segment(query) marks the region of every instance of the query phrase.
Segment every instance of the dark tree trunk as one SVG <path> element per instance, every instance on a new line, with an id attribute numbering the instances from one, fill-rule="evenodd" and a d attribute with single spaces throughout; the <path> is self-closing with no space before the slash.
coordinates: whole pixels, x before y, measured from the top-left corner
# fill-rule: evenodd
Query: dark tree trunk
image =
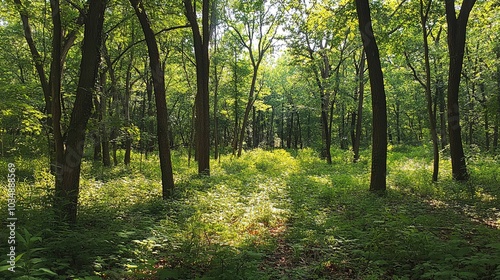
<path id="1" fill-rule="evenodd" d="M 287 149 L 291 149 L 292 145 L 292 137 L 294 121 L 294 118 L 293 107 L 292 110 L 289 110 L 288 126 L 287 143 Z"/>
<path id="2" fill-rule="evenodd" d="M 275 108 L 273 107 L 275 106 L 271 107 L 271 115 L 269 123 L 268 145 L 271 149 L 274 148 L 274 118 L 275 114 L 274 110 Z"/>
<path id="3" fill-rule="evenodd" d="M 75 102 L 73 108 L 67 133 L 66 146 L 62 161 L 58 162 L 58 166 L 61 167 L 61 180 L 57 186 L 55 196 L 57 213 L 62 214 L 61 219 L 72 223 L 76 223 L 78 200 L 81 161 L 83 156 L 86 127 L 91 114 L 93 99 L 93 93 L 97 77 L 100 58 L 100 51 L 105 5 L 105 0 L 90 0 L 89 9 L 85 24 L 80 70 L 80 74 Z"/>
<path id="4" fill-rule="evenodd" d="M 331 135 L 329 125 L 328 111 L 329 103 L 326 99 L 327 99 L 323 88 L 320 89 L 321 107 L 321 118 L 320 116 L 322 133 L 323 145 L 321 154 L 321 158 L 326 159 L 328 164 L 332 164 L 331 149 Z"/>
<path id="5" fill-rule="evenodd" d="M 495 117 L 494 125 L 493 142 L 493 150 L 496 151 L 498 147 L 499 132 L 500 118 L 500 64 L 497 64 L 496 74 L 497 84 L 497 94 L 496 98 L 497 104 L 497 111 Z M 496 55 L 497 61 L 500 61 L 500 43 L 497 42 L 497 45 L 495 51 L 496 51 Z"/>
<path id="6" fill-rule="evenodd" d="M 294 148 L 297 149 L 299 148 L 299 142 L 301 150 L 303 148 L 302 137 L 301 125 L 299 112 L 297 111 L 295 112 L 297 121 L 296 120 L 297 127 L 296 125 L 294 144 Z"/>
<path id="7" fill-rule="evenodd" d="M 257 76 L 258 70 L 260 63 L 260 59 L 257 64 L 253 63 L 253 71 L 251 84 L 248 99 L 243 117 L 238 143 L 238 151 L 237 155 L 239 158 L 242 154 L 243 146 L 243 142 L 246 129 L 247 130 L 249 115 L 255 101 L 255 95 Z M 250 143 L 247 144 L 250 145 Z"/>
<path id="8" fill-rule="evenodd" d="M 213 113 L 214 123 L 214 158 L 216 161 L 219 157 L 219 145 L 220 139 L 219 132 L 218 103 L 218 95 L 220 78 L 218 74 L 217 64 L 215 62 L 214 64 L 214 109 Z M 217 45 L 215 43 L 215 49 L 217 49 Z"/>
<path id="9" fill-rule="evenodd" d="M 427 23 L 428 17 L 432 3 L 432 0 L 428 0 L 427 5 L 424 5 L 423 0 L 420 0 L 420 14 L 421 24 L 424 46 L 424 52 L 425 72 L 426 76 L 424 85 L 426 98 L 427 102 L 427 108 L 429 120 L 431 137 L 433 146 L 433 170 L 432 181 L 437 183 L 439 171 L 439 143 L 437 134 L 437 130 L 436 119 L 433 108 L 433 101 L 431 87 L 431 72 L 429 52 L 428 36 Z"/>
<path id="10" fill-rule="evenodd" d="M 455 180 L 460 181 L 467 181 L 469 178 L 463 149 L 461 132 L 459 106 L 459 90 L 462 71 L 466 37 L 466 28 L 469 16 L 476 0 L 464 0 L 458 18 L 456 17 L 455 4 L 455 0 L 445 0 L 446 8 L 446 15 L 448 27 L 448 46 L 450 59 L 449 64 L 448 89 L 447 97 L 448 123 L 448 128 L 450 145 L 450 149 L 452 165 L 452 175 Z"/>
<path id="11" fill-rule="evenodd" d="M 125 87 L 124 107 L 124 111 L 125 125 L 127 131 L 125 133 L 125 146 L 124 163 L 126 166 L 130 165 L 131 159 L 132 139 L 132 135 L 130 135 L 130 127 L 131 123 L 130 116 L 130 107 L 131 85 L 131 74 L 133 58 L 133 52 L 131 52 L 131 60 L 127 68 Z"/>
<path id="12" fill-rule="evenodd" d="M 94 148 L 93 159 L 96 163 L 97 162 L 101 161 L 102 157 L 101 150 L 101 142 L 99 133 L 95 133 L 93 138 L 94 142 Z"/>
<path id="13" fill-rule="evenodd" d="M 59 62 L 61 58 L 61 41 L 62 33 L 60 7 L 59 0 L 51 0 L 50 2 L 52 14 L 53 34 L 52 49 L 52 57 L 50 75 L 50 80 L 51 102 L 53 127 L 55 150 L 55 189 L 54 206 L 57 215 L 61 217 L 65 221 L 70 221 L 72 218 L 69 212 L 71 209 L 69 198 L 64 192 L 63 180 L 65 163 L 64 160 L 65 147 L 61 129 L 61 119 L 62 115 L 61 106 L 61 66 Z"/>
<path id="14" fill-rule="evenodd" d="M 203 0 L 202 5 L 202 30 L 200 31 L 199 25 L 197 19 L 196 10 L 191 0 L 184 0 L 186 16 L 191 26 L 193 34 L 196 61 L 197 83 L 197 92 L 195 100 L 196 112 L 195 126 L 196 132 L 196 136 L 198 168 L 198 174 L 210 175 L 210 142 L 209 99 L 209 53 L 210 27 L 209 21 L 210 13 L 210 0 Z"/>
<path id="15" fill-rule="evenodd" d="M 234 51 L 234 63 L 233 74 L 234 90 L 233 88 L 234 94 L 234 109 L 235 119 L 234 123 L 233 140 L 232 144 L 233 152 L 233 156 L 236 155 L 238 147 L 239 119 L 239 111 L 238 106 L 239 108 L 238 81 L 238 64 L 237 66 L 238 58 L 238 54 L 236 48 Z"/>
<path id="16" fill-rule="evenodd" d="M 358 162 L 360 157 L 359 152 L 361 139 L 362 121 L 362 116 L 364 96 L 364 76 L 365 64 L 366 56 L 363 48 L 361 58 L 359 66 L 358 81 L 358 89 L 356 98 L 358 102 L 357 112 L 353 113 L 353 126 L 355 121 L 355 133 L 353 130 L 353 147 L 354 157 L 353 161 Z"/>
<path id="17" fill-rule="evenodd" d="M 438 77 L 436 81 L 436 93 L 439 105 L 439 111 L 440 131 L 441 149 L 445 149 L 446 145 L 448 145 L 447 137 L 446 124 L 445 100 L 445 96 L 444 83 L 441 77 Z"/>
<path id="18" fill-rule="evenodd" d="M 383 77 L 378 48 L 373 32 L 371 21 L 370 9 L 368 0 L 356 0 L 356 7 L 362 39 L 366 54 L 368 66 L 372 96 L 372 108 L 373 116 L 372 127 L 373 131 L 372 136 L 372 161 L 371 172 L 370 191 L 382 193 L 386 191 L 387 152 L 387 122 L 386 101 Z"/>
<path id="19" fill-rule="evenodd" d="M 154 31 L 151 28 L 149 20 L 144 7 L 140 0 L 130 0 L 131 5 L 132 5 L 139 20 L 147 43 L 151 71 L 153 82 L 153 86 L 156 104 L 157 114 L 157 130 L 160 165 L 162 177 L 162 193 L 163 199 L 167 199 L 173 196 L 174 182 L 171 159 L 168 132 L 168 114 L 167 110 L 164 73 L 161 64 L 159 51 Z"/>
<path id="20" fill-rule="evenodd" d="M 101 138 L 99 128 L 98 128 L 92 133 L 93 143 L 93 158 L 94 162 L 98 162 L 102 160 Z M 94 106 L 94 112 L 92 117 L 97 123 L 101 123 L 102 118 L 100 115 L 100 104 L 99 100 L 95 94 L 93 98 Z M 101 84 L 97 87 L 102 88 Z"/>
<path id="21" fill-rule="evenodd" d="M 483 111 L 484 117 L 484 124 L 485 142 L 485 146 L 486 150 L 490 150 L 490 142 L 489 123 L 489 115 L 488 108 L 486 102 L 486 87 L 483 81 L 479 85 L 479 86 L 482 96 Z"/>
<path id="22" fill-rule="evenodd" d="M 285 112 L 284 105 L 285 104 L 281 103 L 281 112 L 280 129 L 280 147 L 283 148 L 284 146 L 284 139 L 285 135 L 284 126 L 284 118 Z"/>
<path id="23" fill-rule="evenodd" d="M 395 102 L 397 103 L 395 107 L 396 123 L 396 138 L 397 144 L 401 144 L 402 140 L 401 123 L 401 111 L 400 106 L 401 108 L 400 101 L 398 100 Z"/>
<path id="24" fill-rule="evenodd" d="M 259 144 L 258 133 L 258 118 L 256 115 L 256 109 L 254 105 L 252 108 L 252 136 L 253 148 L 257 148 Z"/>

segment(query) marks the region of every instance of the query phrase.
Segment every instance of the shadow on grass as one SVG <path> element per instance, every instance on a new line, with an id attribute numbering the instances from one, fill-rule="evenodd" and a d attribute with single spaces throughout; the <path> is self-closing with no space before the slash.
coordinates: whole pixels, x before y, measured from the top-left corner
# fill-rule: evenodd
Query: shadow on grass
<path id="1" fill-rule="evenodd" d="M 288 183 L 292 202 L 292 214 L 284 243 L 286 247 L 281 251 L 289 251 L 286 269 L 282 269 L 284 279 L 353 279 L 491 279 L 500 277 L 499 229 L 477 222 L 465 211 L 457 211 L 465 206 L 464 201 L 449 193 L 453 188 L 457 193 L 459 188 L 468 188 L 456 183 L 446 181 L 437 186 L 446 189 L 441 197 L 445 202 L 433 204 L 428 194 L 420 195 L 417 190 L 407 191 L 411 186 L 400 185 L 389 189 L 386 197 L 378 197 L 368 192 L 367 177 L 354 163 L 348 168 L 343 164 L 328 166 L 321 163 L 311 164 L 306 161 L 301 173 L 291 177 Z M 498 205 L 497 194 L 490 194 L 490 200 L 485 202 L 478 195 L 465 201 L 477 208 L 491 207 L 498 214 Z M 425 178 L 411 178 L 422 182 Z M 401 166 L 390 166 L 394 170 Z"/>
<path id="2" fill-rule="evenodd" d="M 224 157 L 219 164 L 213 164 L 212 177 L 206 178 L 195 175 L 194 167 L 181 166 L 182 174 L 177 174 L 175 199 L 164 201 L 160 199 L 160 185 L 153 169 L 158 168 L 154 159 L 143 164 L 144 172 L 133 167 L 128 170 L 122 168 L 96 171 L 89 165 L 82 181 L 81 205 L 78 224 L 74 229 L 55 225 L 44 207 L 26 208 L 22 227 L 43 240 L 33 242 L 31 259 L 25 258 L 28 267 L 49 269 L 59 275 L 45 274 L 34 279 L 453 279 L 493 279 L 500 276 L 499 230 L 473 220 L 474 216 L 489 217 L 476 209 L 484 209 L 489 215 L 498 209 L 498 190 L 493 186 L 495 166 L 487 163 L 473 173 L 474 195 L 468 196 L 461 185 L 445 180 L 436 185 L 424 180 L 431 177 L 420 162 L 395 157 L 391 163 L 389 178 L 390 189 L 385 197 L 378 197 L 368 191 L 369 168 L 367 159 L 355 164 L 349 162 L 349 152 L 335 151 L 333 165 L 324 164 L 312 150 L 299 151 L 292 157 L 289 152 L 278 150 L 271 152 L 256 150 L 240 158 Z M 464 210 L 466 205 L 474 206 L 474 215 Z M 6 236 L 2 230 L 0 238 L 5 240 Z M 29 249 L 20 247 L 20 253 Z"/>

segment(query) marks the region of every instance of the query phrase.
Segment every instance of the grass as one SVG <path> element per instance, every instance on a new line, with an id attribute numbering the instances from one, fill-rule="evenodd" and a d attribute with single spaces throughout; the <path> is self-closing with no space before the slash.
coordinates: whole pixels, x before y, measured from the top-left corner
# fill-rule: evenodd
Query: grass
<path id="1" fill-rule="evenodd" d="M 211 178 L 196 175 L 195 163 L 188 167 L 186 154 L 179 150 L 173 154 L 176 188 L 173 200 L 162 201 L 158 157 L 143 158 L 133 153 L 132 166 L 107 168 L 89 161 L 83 163 L 78 225 L 71 227 L 58 223 L 49 212 L 52 178 L 45 168 L 46 159 L 0 159 L 0 166 L 6 166 L 9 161 L 17 165 L 17 205 L 16 272 L 2 271 L 0 277 L 7 279 L 122 279 L 500 279 L 500 206 L 498 200 L 500 193 L 498 157 L 476 154 L 467 161 L 472 175 L 470 182 L 462 185 L 451 180 L 449 160 L 443 156 L 439 183 L 431 183 L 431 158 L 427 149 L 419 147 L 393 147 L 388 157 L 388 193 L 381 198 L 367 191 L 369 183 L 369 157 L 366 151 L 358 163 L 350 163 L 350 151 L 333 150 L 334 165 L 328 165 L 318 159 L 315 151 L 308 149 L 297 151 L 276 150 L 272 151 L 256 150 L 246 153 L 240 158 L 224 155 L 219 162 L 212 161 Z M 0 192 L 0 204 L 7 205 L 6 179 Z M 0 251 L 8 252 L 7 241 L 0 243 Z M 1 230 L 0 240 L 7 240 L 8 232 Z M 0 219 L 6 222 L 7 212 L 1 211 Z M 0 172 L 5 179 L 7 167 Z"/>

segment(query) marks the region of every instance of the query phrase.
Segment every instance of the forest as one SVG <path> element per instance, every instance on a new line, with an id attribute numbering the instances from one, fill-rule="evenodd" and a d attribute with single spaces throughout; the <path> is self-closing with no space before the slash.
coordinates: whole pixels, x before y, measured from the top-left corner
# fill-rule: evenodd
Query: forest
<path id="1" fill-rule="evenodd" d="M 500 279 L 500 0 L 181 0 L 2 0 L 0 6 L 0 221 L 0 279 L 434 279 Z"/>

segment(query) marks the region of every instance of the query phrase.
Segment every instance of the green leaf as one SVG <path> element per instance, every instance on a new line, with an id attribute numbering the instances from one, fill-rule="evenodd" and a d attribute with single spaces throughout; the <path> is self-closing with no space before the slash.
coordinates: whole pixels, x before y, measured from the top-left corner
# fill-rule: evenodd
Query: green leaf
<path id="1" fill-rule="evenodd" d="M 48 275 L 54 276 L 58 276 L 58 274 L 54 272 L 49 269 L 45 268 L 39 268 L 38 271 L 42 272 Z"/>

